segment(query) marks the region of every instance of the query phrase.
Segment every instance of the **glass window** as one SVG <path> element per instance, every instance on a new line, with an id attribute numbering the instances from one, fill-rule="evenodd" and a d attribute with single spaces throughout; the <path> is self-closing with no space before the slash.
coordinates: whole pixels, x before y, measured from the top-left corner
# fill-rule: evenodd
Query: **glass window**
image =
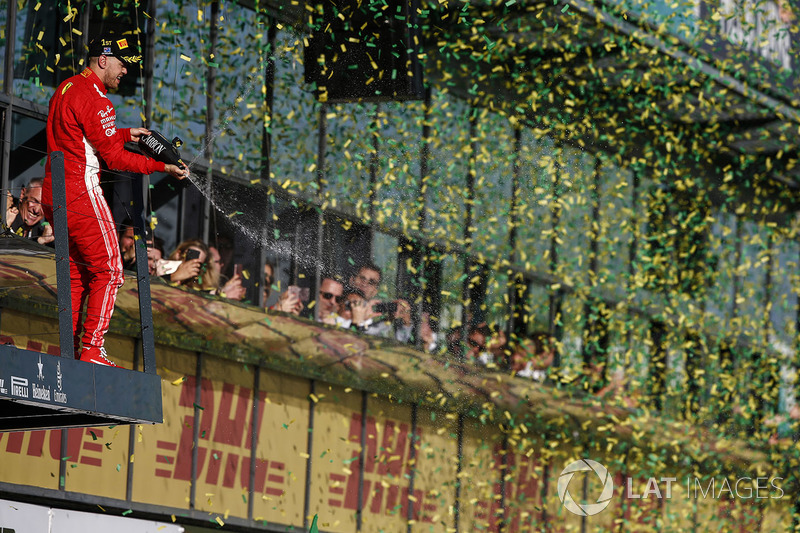
<path id="1" fill-rule="evenodd" d="M 583 374 L 583 364 L 582 353 L 583 345 L 584 299 L 577 294 L 573 293 L 565 296 L 562 302 L 561 313 L 556 318 L 563 327 L 563 333 L 558 346 L 558 350 L 561 355 L 561 364 L 565 376 L 572 378 Z"/>
<path id="2" fill-rule="evenodd" d="M 786 238 L 775 232 L 775 251 L 773 257 L 771 297 L 771 319 L 776 343 L 783 353 L 790 353 L 794 350 L 793 343 L 796 333 L 798 299 L 796 289 L 798 285 L 798 273 L 800 269 L 798 262 L 800 255 L 800 245 L 794 240 Z"/>
<path id="3" fill-rule="evenodd" d="M 24 0 L 17 5 L 13 91 L 16 97 L 46 105 L 52 93 L 52 87 L 56 86 L 63 77 L 67 77 L 78 71 L 80 67 L 72 54 L 68 58 L 66 52 L 78 47 L 81 43 L 78 36 L 69 30 L 78 23 L 79 17 L 70 17 L 67 6 L 56 3 L 44 3 L 28 0 Z M 84 10 L 86 3 L 80 3 L 75 9 Z M 67 23 L 62 20 L 69 17 Z M 66 44 L 62 46 L 61 39 Z"/>
<path id="4" fill-rule="evenodd" d="M 489 273 L 485 294 L 485 300 L 480 306 L 485 314 L 486 322 L 497 326 L 498 330 L 505 330 L 507 324 L 509 320 L 510 311 L 509 288 L 509 276 L 506 272 L 494 270 Z"/>
<path id="5" fill-rule="evenodd" d="M 214 164 L 222 173 L 235 172 L 241 175 L 247 173 L 251 179 L 258 179 L 262 164 L 262 145 L 264 134 L 264 118 L 266 111 L 265 91 L 263 86 L 267 62 L 268 44 L 268 28 L 252 10 L 243 7 L 237 3 L 221 3 L 217 22 L 218 36 L 216 57 L 197 57 L 198 67 L 205 71 L 207 66 L 215 66 L 215 113 L 213 145 Z"/>
<path id="6" fill-rule="evenodd" d="M 376 190 L 376 220 L 379 224 L 397 228 L 405 232 L 420 229 L 418 222 L 421 208 L 418 197 L 420 174 L 423 104 L 419 102 L 390 102 L 380 104 L 379 119 L 379 147 L 378 170 Z"/>
<path id="7" fill-rule="evenodd" d="M 325 167 L 324 199 L 333 207 L 363 219 L 367 218 L 369 211 L 371 171 L 377 171 L 377 166 L 373 162 L 374 157 L 382 158 L 383 154 L 376 154 L 375 136 L 377 135 L 376 104 L 343 103 L 329 106 L 327 110 L 327 135 Z"/>
<path id="8" fill-rule="evenodd" d="M 765 229 L 754 222 L 748 220 L 743 222 L 742 241 L 742 263 L 740 267 L 741 280 L 739 284 L 740 290 L 737 298 L 738 310 L 737 316 L 741 318 L 741 327 L 742 334 L 750 337 L 756 343 L 763 341 L 765 309 L 765 290 L 767 257 L 768 253 L 768 239 Z"/>
<path id="9" fill-rule="evenodd" d="M 368 226 L 354 222 L 350 219 L 339 217 L 329 213 L 325 215 L 323 231 L 323 262 L 322 267 L 323 271 L 327 270 L 342 275 L 346 279 L 360 266 L 372 262 L 371 249 L 371 236 Z M 387 279 L 384 274 L 383 283 Z"/>
<path id="10" fill-rule="evenodd" d="M 169 2 L 159 8 L 158 16 L 165 29 L 155 32 L 155 54 L 158 59 L 153 66 L 153 106 L 152 127 L 169 139 L 178 136 L 185 142 L 181 152 L 185 161 L 192 162 L 202 156 L 205 139 L 206 74 L 208 22 L 210 15 L 210 2 L 204 1 L 197 4 Z"/>
<path id="11" fill-rule="evenodd" d="M 167 174 L 157 173 L 150 176 L 150 180 L 152 187 L 149 199 L 153 204 L 158 204 L 155 212 L 156 224 L 154 235 L 163 241 L 164 253 L 165 257 L 176 248 L 179 241 L 179 214 L 182 201 L 180 193 L 174 192 L 174 185 L 166 187 L 166 191 L 162 193 L 162 189 L 170 180 Z"/>
<path id="12" fill-rule="evenodd" d="M 636 312 L 628 314 L 624 327 L 624 331 L 621 335 L 621 342 L 624 342 L 625 350 L 622 356 L 622 362 L 624 369 L 623 387 L 628 396 L 634 399 L 636 404 L 647 389 L 646 380 L 648 372 L 651 347 L 650 346 L 649 332 L 650 324 L 646 316 Z"/>
<path id="13" fill-rule="evenodd" d="M 466 209 L 465 200 L 467 196 L 466 181 L 471 151 L 469 135 L 471 109 L 467 103 L 451 96 L 444 91 L 432 90 L 430 118 L 431 124 L 429 175 L 425 178 L 426 194 L 426 230 L 430 238 L 461 242 L 464 230 L 464 220 Z"/>
<path id="14" fill-rule="evenodd" d="M 374 262 L 382 269 L 382 274 L 381 283 L 379 290 L 378 297 L 384 299 L 395 299 L 408 296 L 403 294 L 398 294 L 396 283 L 397 278 L 398 260 L 398 238 L 378 232 L 374 232 L 372 245 Z"/>
<path id="15" fill-rule="evenodd" d="M 523 302 L 523 313 L 521 318 L 515 318 L 515 321 L 521 320 L 521 326 L 516 326 L 515 329 L 528 334 L 539 331 L 549 331 L 550 299 L 552 292 L 549 288 L 534 282 L 529 284 L 527 290 L 527 298 Z"/>
<path id="16" fill-rule="evenodd" d="M 294 200 L 287 200 L 277 199 L 273 202 L 271 196 L 270 201 L 273 211 L 272 236 L 263 243 L 266 248 L 268 257 L 275 258 L 287 271 L 284 284 L 280 284 L 280 292 L 285 291 L 288 284 L 295 284 L 305 287 L 309 287 L 311 296 L 317 293 L 314 283 L 319 256 L 318 248 L 319 214 L 317 210 Z M 324 271 L 326 264 L 322 265 Z"/>
<path id="17" fill-rule="evenodd" d="M 557 231 L 558 239 L 563 242 L 559 251 L 557 272 L 560 276 L 571 279 L 573 283 L 579 284 L 588 283 L 589 256 L 592 222 L 591 190 L 593 186 L 594 158 L 584 153 L 566 146 L 556 153 L 560 165 L 559 174 L 561 214 Z"/>
<path id="18" fill-rule="evenodd" d="M 68 3 L 21 0 L 17 5 L 18 13 L 16 20 L 14 79 L 13 88 L 15 96 L 44 105 L 48 103 L 53 88 L 67 78 L 81 71 L 85 66 L 85 46 L 88 40 L 104 31 L 113 31 L 120 35 L 136 27 L 137 20 L 143 21 L 138 4 L 135 0 L 79 2 Z M 137 91 L 140 73 L 138 68 L 131 68 L 116 92 L 120 95 L 134 95 Z M 85 36 L 80 28 L 87 9 L 89 9 L 89 32 Z M 113 17 L 106 14 L 113 9 Z M 144 33 L 140 33 L 138 39 L 144 38 Z M 141 95 L 135 99 L 141 104 Z M 139 110 L 132 116 L 139 117 Z"/>
<path id="19" fill-rule="evenodd" d="M 45 121 L 37 119 L 18 113 L 13 113 L 12 118 L 10 155 L 9 160 L 9 182 L 12 193 L 15 197 L 19 196 L 21 187 L 25 186 L 32 178 L 44 178 L 44 168 L 46 161 L 46 140 Z"/>
<path id="20" fill-rule="evenodd" d="M 455 254 L 439 254 L 431 250 L 428 254 L 428 260 L 440 263 L 441 281 L 439 292 L 441 296 L 441 307 L 437 313 L 440 330 L 446 332 L 451 328 L 456 328 L 462 326 L 463 314 L 463 303 L 461 299 L 463 284 L 465 277 L 463 259 Z"/>
<path id="21" fill-rule="evenodd" d="M 272 134 L 271 170 L 274 181 L 285 189 L 311 198 L 317 194 L 318 130 L 320 105 L 316 100 L 310 87 L 304 84 L 303 49 L 303 39 L 286 30 L 279 30 L 276 42 L 274 100 L 272 120 L 270 125 Z"/>
<path id="22" fill-rule="evenodd" d="M 598 265 L 598 285 L 609 293 L 615 293 L 621 296 L 625 295 L 629 268 L 629 254 L 632 231 L 631 219 L 633 215 L 632 202 L 633 176 L 631 172 L 605 161 L 600 168 L 599 214 Z"/>
<path id="23" fill-rule="evenodd" d="M 550 139 L 545 137 L 537 137 L 529 127 L 522 130 L 521 148 L 519 157 L 520 171 L 520 180 L 516 211 L 516 218 L 518 222 L 517 235 L 517 265 L 522 268 L 547 272 L 550 267 L 550 249 L 552 234 L 552 209 L 554 201 L 553 188 L 553 180 L 556 174 L 556 152 Z"/>
<path id="24" fill-rule="evenodd" d="M 474 224 L 472 252 L 485 254 L 488 261 L 497 261 L 510 258 L 509 233 L 509 211 L 511 206 L 514 160 L 516 156 L 516 148 L 514 128 L 506 116 L 482 108 L 478 113 L 478 129 L 477 152 L 475 156 L 475 196 L 473 220 Z"/>

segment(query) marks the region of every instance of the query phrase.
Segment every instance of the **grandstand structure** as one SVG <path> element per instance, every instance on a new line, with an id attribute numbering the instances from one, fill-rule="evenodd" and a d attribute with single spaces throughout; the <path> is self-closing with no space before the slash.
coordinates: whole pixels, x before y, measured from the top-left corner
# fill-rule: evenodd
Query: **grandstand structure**
<path id="1" fill-rule="evenodd" d="M 251 278 L 250 305 L 198 294 L 152 281 L 152 310 L 164 424 L 0 433 L 0 497 L 47 514 L 52 507 L 175 523 L 189 530 L 289 531 L 307 527 L 318 514 L 320 531 L 677 531 L 714 528 L 772 531 L 798 524 L 796 384 L 798 301 L 795 288 L 800 257 L 796 223 L 800 100 L 796 79 L 799 6 L 792 0 L 689 0 L 684 2 L 524 1 L 305 2 L 148 0 L 37 3 L 0 1 L 2 70 L 0 187 L 13 193 L 44 171 L 46 105 L 55 85 L 81 67 L 86 40 L 101 30 L 127 31 L 144 53 L 142 69 L 128 74 L 113 100 L 121 126 L 144 125 L 185 141 L 182 152 L 194 171 L 189 187 L 154 174 L 148 194 L 150 225 L 170 250 L 188 237 L 228 247 Z M 415 328 L 426 315 L 439 336 L 481 321 L 518 338 L 544 329 L 556 340 L 557 356 L 543 384 L 511 375 L 499 366 L 482 367 L 455 354 L 399 344 L 321 325 L 312 319 L 264 313 L 259 274 L 268 260 L 276 263 L 280 286 L 297 284 L 315 294 L 322 276 L 371 261 L 383 268 L 382 296 L 411 301 Z M 59 351 L 52 254 L 8 236 L 0 258 L 0 334 L 5 343 L 44 353 Z M 605 464 L 616 489 L 608 507 L 595 516 L 578 516 L 564 507 L 559 475 L 567 464 L 583 457 Z M 138 293 L 131 278 L 120 293 L 108 351 L 128 369 L 139 368 Z M 718 492 L 698 499 L 695 489 L 763 478 L 782 488 L 762 499 Z M 131 177 L 109 172 L 104 185 L 118 223 L 129 214 Z M 672 497 L 639 498 L 651 479 L 677 478 Z M 605 485 L 588 475 L 568 486 L 587 501 Z M 0 509 L 0 528 L 13 528 L 9 513 Z"/>

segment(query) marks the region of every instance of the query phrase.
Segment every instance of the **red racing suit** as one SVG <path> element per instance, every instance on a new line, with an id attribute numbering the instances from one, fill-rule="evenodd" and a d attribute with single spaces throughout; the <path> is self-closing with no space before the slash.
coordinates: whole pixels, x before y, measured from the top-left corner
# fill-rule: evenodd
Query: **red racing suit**
<path id="1" fill-rule="evenodd" d="M 146 174 L 165 170 L 165 164 L 124 150 L 123 144 L 131 140 L 130 129 L 116 129 L 114 107 L 106 95 L 107 91 L 99 77 L 87 67 L 83 72 L 68 79 L 59 85 L 50 101 L 47 125 L 47 152 L 63 151 L 64 157 L 67 205 L 73 328 L 75 349 L 78 345 L 81 323 L 84 329 L 82 340 L 84 348 L 91 346 L 102 347 L 114 308 L 118 289 L 124 282 L 117 232 L 112 215 L 100 187 L 100 157 L 113 170 L 136 172 Z M 43 187 L 42 200 L 46 218 L 52 224 L 52 189 L 50 161 L 48 156 Z M 86 303 L 86 317 L 81 316 L 84 303 Z M 80 352 L 76 350 L 75 357 L 80 357 Z"/>

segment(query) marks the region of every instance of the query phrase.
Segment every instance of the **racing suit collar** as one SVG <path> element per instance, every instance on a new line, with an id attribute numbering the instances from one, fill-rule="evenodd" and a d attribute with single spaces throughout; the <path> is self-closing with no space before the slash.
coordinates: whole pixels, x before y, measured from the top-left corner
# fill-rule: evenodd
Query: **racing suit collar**
<path id="1" fill-rule="evenodd" d="M 108 90 L 97 74 L 88 67 L 87 66 L 81 74 L 84 77 L 88 79 L 86 80 L 92 83 L 101 91 L 103 95 L 107 94 Z"/>

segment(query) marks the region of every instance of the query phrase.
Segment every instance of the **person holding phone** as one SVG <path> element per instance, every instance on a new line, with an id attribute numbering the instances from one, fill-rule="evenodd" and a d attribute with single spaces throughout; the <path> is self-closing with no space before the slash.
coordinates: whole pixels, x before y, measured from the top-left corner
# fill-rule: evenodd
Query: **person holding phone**
<path id="1" fill-rule="evenodd" d="M 304 307 L 304 303 L 300 299 L 300 292 L 296 290 L 290 290 L 288 289 L 278 295 L 278 301 L 266 309 L 269 311 L 278 311 L 292 314 L 299 316 Z M 277 277 L 277 269 L 274 263 L 268 262 L 264 266 L 264 276 L 262 281 L 263 301 L 263 305 L 266 305 L 273 290 L 279 290 L 280 285 L 280 281 Z"/>
<path id="2" fill-rule="evenodd" d="M 229 279 L 225 279 L 222 273 L 224 265 L 221 255 L 218 249 L 213 246 L 209 246 L 210 260 L 210 268 L 216 271 L 216 274 L 219 279 L 220 286 L 217 294 L 224 298 L 239 301 L 245 297 L 247 290 L 242 283 L 243 277 L 243 264 L 233 264 L 233 276 Z"/>
<path id="3" fill-rule="evenodd" d="M 195 290 L 212 293 L 217 292 L 219 280 L 219 272 L 213 268 L 209 268 L 208 261 L 210 254 L 208 247 L 204 242 L 196 239 L 182 241 L 170 256 L 170 260 L 180 262 L 176 269 L 168 275 L 168 280 L 172 283 Z"/>

